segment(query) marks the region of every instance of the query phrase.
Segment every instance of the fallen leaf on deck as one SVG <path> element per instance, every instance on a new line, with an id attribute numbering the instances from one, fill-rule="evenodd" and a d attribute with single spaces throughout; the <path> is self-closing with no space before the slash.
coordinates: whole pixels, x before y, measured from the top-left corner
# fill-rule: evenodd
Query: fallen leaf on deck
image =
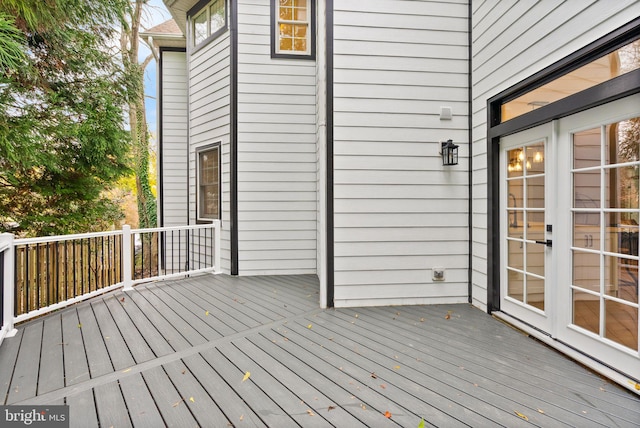
<path id="1" fill-rule="evenodd" d="M 335 409 L 337 407 L 333 406 L 329 406 L 327 410 L 327 411 L 331 411 Z"/>
<path id="2" fill-rule="evenodd" d="M 385 417 L 389 419 L 393 416 L 392 415 L 389 411 L 386 411 L 384 414 Z"/>
<path id="3" fill-rule="evenodd" d="M 425 428 L 425 423 L 423 418 L 422 418 L 418 426 L 418 428 Z"/>
<path id="4" fill-rule="evenodd" d="M 632 382 L 634 381 L 629 381 L 630 384 L 633 385 L 636 390 L 640 390 L 640 383 Z"/>
<path id="5" fill-rule="evenodd" d="M 239 419 L 241 421 L 243 421 L 244 417 L 244 415 L 241 415 Z"/>
<path id="6" fill-rule="evenodd" d="M 174 403 L 173 403 L 172 407 L 176 407 L 185 399 L 182 399 L 178 401 Z"/>
<path id="7" fill-rule="evenodd" d="M 126 301 L 125 300 L 125 297 L 123 297 L 119 300 L 122 302 Z"/>
<path id="8" fill-rule="evenodd" d="M 182 370 L 181 374 L 183 374 L 183 376 L 186 372 L 186 370 Z"/>
<path id="9" fill-rule="evenodd" d="M 540 414 L 544 414 L 545 412 L 541 409 L 538 408 L 537 410 Z"/>
<path id="10" fill-rule="evenodd" d="M 396 370 L 399 370 L 401 368 L 398 364 L 397 366 L 394 366 L 395 371 Z"/>
<path id="11" fill-rule="evenodd" d="M 386 384 L 382 384 L 381 383 L 380 388 L 385 389 L 386 389 Z"/>
<path id="12" fill-rule="evenodd" d="M 366 410 L 366 406 L 363 404 L 361 404 L 361 408 L 364 410 Z"/>
<path id="13" fill-rule="evenodd" d="M 188 399 L 192 402 L 196 402 L 195 401 L 193 397 L 191 397 Z"/>
<path id="14" fill-rule="evenodd" d="M 306 327 L 309 329 L 313 328 L 312 327 L 312 324 L 310 324 Z"/>
<path id="15" fill-rule="evenodd" d="M 526 421 L 528 421 L 529 420 L 527 416 L 517 411 L 515 411 L 515 414 L 519 417 Z"/>
<path id="16" fill-rule="evenodd" d="M 250 375 L 251 375 L 249 371 L 247 371 L 244 375 L 244 376 L 242 380 L 242 382 L 247 381 L 245 380 L 249 379 Z"/>
<path id="17" fill-rule="evenodd" d="M 425 320 L 425 318 L 420 318 L 420 322 L 424 322 Z"/>
<path id="18" fill-rule="evenodd" d="M 370 378 L 376 379 L 377 377 L 377 376 L 373 371 L 370 376 L 372 377 Z"/>
<path id="19" fill-rule="evenodd" d="M 205 316 L 208 316 L 209 315 L 209 311 L 207 311 L 209 310 L 205 311 Z"/>
<path id="20" fill-rule="evenodd" d="M 78 328 L 82 328 L 82 324 L 80 322 L 78 325 Z"/>
<path id="21" fill-rule="evenodd" d="M 311 411 L 313 410 L 307 409 L 307 412 L 309 416 L 314 416 L 314 413 Z"/>
<path id="22" fill-rule="evenodd" d="M 358 318 L 360 316 L 357 314 L 355 314 L 355 318 Z"/>
<path id="23" fill-rule="evenodd" d="M 123 369 L 122 373 L 126 373 L 132 370 L 130 369 L 132 368 L 128 368 L 124 370 Z"/>
<path id="24" fill-rule="evenodd" d="M 451 317 L 450 313 L 447 313 L 444 318 L 447 320 L 449 320 Z"/>

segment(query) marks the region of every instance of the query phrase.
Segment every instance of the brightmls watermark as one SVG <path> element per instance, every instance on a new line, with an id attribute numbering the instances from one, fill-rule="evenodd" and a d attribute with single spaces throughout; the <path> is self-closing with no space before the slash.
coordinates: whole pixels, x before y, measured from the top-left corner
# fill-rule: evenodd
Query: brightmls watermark
<path id="1" fill-rule="evenodd" d="M 65 405 L 37 406 L 15 406 L 10 405 L 6 406 L 0 406 L 0 428 L 26 427 L 49 428 L 69 428 L 69 407 Z"/>

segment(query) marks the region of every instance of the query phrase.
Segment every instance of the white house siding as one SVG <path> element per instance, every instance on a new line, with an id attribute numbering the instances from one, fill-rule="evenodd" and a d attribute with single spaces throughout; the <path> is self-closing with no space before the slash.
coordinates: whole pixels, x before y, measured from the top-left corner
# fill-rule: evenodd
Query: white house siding
<path id="1" fill-rule="evenodd" d="M 229 142 L 230 132 L 230 36 L 229 30 L 193 54 L 188 54 L 189 80 L 189 130 L 190 134 L 189 149 L 189 182 L 190 224 L 196 223 L 196 149 L 201 146 L 221 142 L 222 166 L 222 215 L 221 258 L 222 270 L 228 274 L 230 270 L 230 235 L 229 231 L 230 215 L 230 172 Z"/>
<path id="2" fill-rule="evenodd" d="M 545 0 L 537 1 L 530 0 L 517 2 L 494 0 L 488 0 L 483 2 L 473 2 L 472 25 L 473 132 L 473 238 L 472 289 L 473 303 L 482 308 L 487 307 L 487 143 L 486 136 L 487 100 L 502 91 L 610 32 L 640 15 L 640 2 L 631 0 L 601 1 L 594 0 L 568 1 Z"/>
<path id="3" fill-rule="evenodd" d="M 468 5 L 466 1 L 334 0 L 334 83 L 335 301 L 335 306 L 454 302 L 466 302 L 468 298 L 468 46 Z M 459 144 L 460 160 L 458 166 L 442 166 L 439 142 L 448 138 Z M 432 267 L 445 267 L 445 280 L 438 282 L 432 280 Z M 453 107 L 453 120 L 440 120 L 440 106 Z"/>
<path id="4" fill-rule="evenodd" d="M 187 126 L 187 84 L 187 77 L 186 58 L 184 52 L 163 51 L 161 65 L 162 120 L 161 124 L 162 148 L 162 193 L 160 199 L 162 212 L 163 226 L 171 226 L 186 225 L 188 220 L 187 197 L 188 178 L 187 173 L 187 143 L 188 139 Z"/>
<path id="5" fill-rule="evenodd" d="M 240 0 L 238 4 L 238 179 L 239 274 L 244 275 L 316 273 L 316 211 L 317 207 L 316 182 L 316 61 L 291 59 L 272 59 L 270 53 L 270 4 L 268 0 Z"/>

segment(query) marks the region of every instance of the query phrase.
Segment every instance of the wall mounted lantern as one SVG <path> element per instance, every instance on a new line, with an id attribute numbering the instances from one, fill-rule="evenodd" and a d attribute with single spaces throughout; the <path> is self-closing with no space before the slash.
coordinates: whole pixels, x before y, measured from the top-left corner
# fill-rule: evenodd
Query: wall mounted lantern
<path id="1" fill-rule="evenodd" d="M 442 161 L 444 166 L 453 165 L 458 165 L 458 145 L 454 144 L 452 140 L 450 139 L 445 142 L 441 142 L 441 151 Z"/>

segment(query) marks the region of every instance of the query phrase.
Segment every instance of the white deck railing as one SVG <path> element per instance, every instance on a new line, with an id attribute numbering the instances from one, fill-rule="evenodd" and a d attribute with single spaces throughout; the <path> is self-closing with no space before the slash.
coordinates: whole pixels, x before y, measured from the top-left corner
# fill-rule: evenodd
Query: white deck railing
<path id="1" fill-rule="evenodd" d="M 208 272 L 220 273 L 220 220 L 210 224 L 142 229 L 132 229 L 126 225 L 121 230 L 95 233 L 19 239 L 8 233 L 0 234 L 0 318 L 2 322 L 0 341 L 14 332 L 14 324 L 67 306 L 120 287 L 126 290 L 139 283 L 166 279 Z"/>

